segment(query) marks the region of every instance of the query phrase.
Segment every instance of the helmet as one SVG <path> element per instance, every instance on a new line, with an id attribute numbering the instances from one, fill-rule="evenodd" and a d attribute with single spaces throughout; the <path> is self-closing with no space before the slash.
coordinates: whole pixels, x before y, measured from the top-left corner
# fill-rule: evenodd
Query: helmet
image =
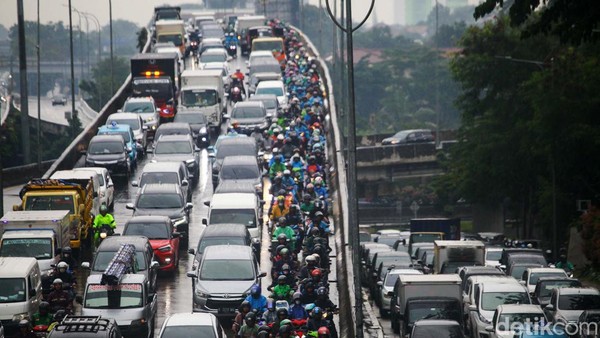
<path id="1" fill-rule="evenodd" d="M 288 249 L 284 247 L 284 248 L 281 249 L 279 253 L 281 254 L 279 255 L 285 255 L 289 254 L 289 250 Z"/>
<path id="2" fill-rule="evenodd" d="M 256 296 L 254 295 L 259 295 L 261 294 L 261 290 L 260 286 L 255 284 L 251 288 L 251 295 Z"/>
<path id="3" fill-rule="evenodd" d="M 56 267 L 60 270 L 61 269 L 66 269 L 64 270 L 68 269 L 69 265 L 66 262 L 62 261 L 58 263 Z"/>
<path id="4" fill-rule="evenodd" d="M 278 154 L 279 152 L 279 148 L 276 147 L 272 149 L 272 153 L 274 154 Z"/>
<path id="5" fill-rule="evenodd" d="M 312 183 L 308 183 L 306 187 L 306 189 L 314 189 L 314 185 Z"/>
<path id="6" fill-rule="evenodd" d="M 247 313 L 244 319 L 247 321 L 254 321 L 252 322 L 256 321 L 256 316 L 254 312 L 250 312 L 248 313 Z"/>
<path id="7" fill-rule="evenodd" d="M 319 287 L 316 291 L 318 296 L 326 296 L 328 295 L 328 291 L 327 291 L 326 287 L 323 286 Z"/>
<path id="8" fill-rule="evenodd" d="M 317 211 L 315 214 L 315 216 L 324 216 L 322 212 L 321 211 Z"/>
<path id="9" fill-rule="evenodd" d="M 316 263 L 316 258 L 314 256 L 310 255 L 305 258 L 305 262 L 308 264 L 312 262 L 312 263 Z"/>
<path id="10" fill-rule="evenodd" d="M 271 329 L 269 326 L 265 325 L 261 325 L 258 330 L 260 334 L 260 332 L 265 332 L 269 333 Z"/>
<path id="11" fill-rule="evenodd" d="M 285 245 L 278 245 L 276 248 L 276 253 L 279 254 L 280 254 L 281 250 L 285 249 L 286 248 Z"/>
<path id="12" fill-rule="evenodd" d="M 248 301 L 245 300 L 241 303 L 240 308 L 241 309 L 243 309 L 245 307 L 251 308 L 251 303 Z"/>
<path id="13" fill-rule="evenodd" d="M 319 307 L 315 306 L 315 307 L 311 313 L 312 318 L 313 317 L 317 317 L 321 315 L 322 315 L 322 309 Z"/>
<path id="14" fill-rule="evenodd" d="M 281 268 L 282 271 L 289 270 L 290 270 L 290 266 L 287 264 L 283 264 Z"/>
<path id="15" fill-rule="evenodd" d="M 281 216 L 283 217 L 279 217 L 278 220 L 278 222 L 280 226 L 285 225 L 287 224 L 286 220 L 287 221 L 285 217 Z M 278 237 L 279 239 L 279 236 Z"/>
<path id="16" fill-rule="evenodd" d="M 72 248 L 70 246 L 66 246 L 68 247 L 64 247 L 62 250 L 62 253 L 65 254 L 71 254 L 72 252 Z"/>
<path id="17" fill-rule="evenodd" d="M 306 311 L 309 312 L 313 311 L 316 306 L 314 303 L 310 303 L 306 305 L 305 308 Z"/>
<path id="18" fill-rule="evenodd" d="M 284 139 L 284 138 L 283 134 L 280 134 L 277 136 L 277 140 L 283 141 Z"/>
<path id="19" fill-rule="evenodd" d="M 314 181 L 314 183 L 315 185 L 320 184 L 324 183 L 323 182 L 323 181 L 322 177 L 318 176 L 320 177 L 316 177 Z"/>
<path id="20" fill-rule="evenodd" d="M 311 274 L 312 277 L 319 277 L 321 276 L 321 272 L 319 268 L 312 270 L 310 274 Z"/>
<path id="21" fill-rule="evenodd" d="M 289 169 L 285 169 L 287 170 L 284 170 L 283 174 L 286 175 L 291 175 L 291 171 Z"/>
<path id="22" fill-rule="evenodd" d="M 292 330 L 291 325 L 281 325 L 279 329 L 279 334 L 291 334 Z"/>
<path id="23" fill-rule="evenodd" d="M 102 213 L 103 212 L 108 212 L 108 206 L 107 208 L 106 204 L 102 204 L 100 207 L 100 210 L 98 210 Z"/>
<path id="24" fill-rule="evenodd" d="M 326 335 L 328 337 L 330 334 L 330 332 L 328 328 L 324 326 L 323 326 L 319 328 L 317 332 L 319 336 L 320 335 Z"/>
<path id="25" fill-rule="evenodd" d="M 288 312 L 289 311 L 285 308 L 281 308 L 277 310 L 277 316 L 279 317 L 281 315 L 285 315 L 287 318 Z"/>
<path id="26" fill-rule="evenodd" d="M 310 232 L 313 236 L 317 236 L 320 235 L 320 230 L 316 227 L 312 227 L 314 228 L 311 228 Z"/>
<path id="27" fill-rule="evenodd" d="M 292 297 L 293 300 L 296 300 L 301 298 L 302 294 L 299 292 L 295 292 Z"/>
<path id="28" fill-rule="evenodd" d="M 41 311 L 43 310 L 48 311 L 50 306 L 51 305 L 47 302 L 45 301 L 41 301 L 43 302 L 40 302 L 39 306 L 39 310 Z"/>
<path id="29" fill-rule="evenodd" d="M 285 201 L 285 197 L 281 195 L 277 197 L 277 201 L 279 202 L 283 202 Z"/>
<path id="30" fill-rule="evenodd" d="M 285 326 L 283 325 L 290 326 L 291 326 L 292 322 L 291 324 L 291 320 L 287 319 L 283 319 L 280 323 L 280 326 Z M 287 312 L 287 309 L 286 310 Z"/>
<path id="31" fill-rule="evenodd" d="M 278 282 L 287 282 L 287 277 L 284 275 L 280 275 L 277 279 Z"/>
<path id="32" fill-rule="evenodd" d="M 30 326 L 30 322 L 26 319 L 22 319 L 23 320 L 20 320 L 18 325 L 20 326 L 18 327 L 28 327 Z"/>
<path id="33" fill-rule="evenodd" d="M 54 278 L 53 284 L 63 284 L 63 283 L 62 279 L 58 278 L 56 278 L 55 280 Z"/>

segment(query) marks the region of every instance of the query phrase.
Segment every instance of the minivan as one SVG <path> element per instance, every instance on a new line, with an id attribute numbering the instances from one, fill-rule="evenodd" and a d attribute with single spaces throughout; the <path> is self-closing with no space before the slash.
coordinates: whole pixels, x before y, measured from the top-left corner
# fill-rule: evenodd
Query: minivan
<path id="1" fill-rule="evenodd" d="M 30 318 L 38 311 L 39 304 L 42 300 L 42 292 L 41 275 L 37 260 L 31 257 L 0 257 L 0 319 L 7 333 L 18 331 L 18 324 L 20 320 Z"/>
<path id="2" fill-rule="evenodd" d="M 202 232 L 196 249 L 190 248 L 187 253 L 194 255 L 193 268 L 197 267 L 202 257 L 204 251 L 208 246 L 217 245 L 237 245 L 252 246 L 254 250 L 255 256 L 260 254 L 260 242 L 257 238 L 252 238 L 247 228 L 244 224 L 218 224 L 218 226 L 208 226 Z"/>
<path id="3" fill-rule="evenodd" d="M 208 218 L 202 218 L 202 224 L 211 226 L 216 224 L 233 223 L 244 224 L 248 229 L 252 237 L 261 240 L 262 238 L 262 208 L 264 201 L 260 200 L 256 194 L 248 193 L 223 193 L 219 194 L 214 194 L 211 201 L 206 201 L 204 204 L 209 207 Z"/>

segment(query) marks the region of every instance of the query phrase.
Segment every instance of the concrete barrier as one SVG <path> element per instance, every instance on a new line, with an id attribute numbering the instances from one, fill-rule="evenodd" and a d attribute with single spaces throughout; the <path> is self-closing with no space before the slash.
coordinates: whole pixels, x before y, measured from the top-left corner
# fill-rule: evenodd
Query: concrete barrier
<path id="1" fill-rule="evenodd" d="M 20 185 L 27 183 L 31 179 L 39 177 L 39 173 L 47 170 L 56 160 L 49 160 L 41 162 L 41 170 L 38 169 L 37 163 L 28 164 L 28 165 L 7 168 L 3 168 L 2 173 L 2 180 L 3 186 L 2 188 Z"/>

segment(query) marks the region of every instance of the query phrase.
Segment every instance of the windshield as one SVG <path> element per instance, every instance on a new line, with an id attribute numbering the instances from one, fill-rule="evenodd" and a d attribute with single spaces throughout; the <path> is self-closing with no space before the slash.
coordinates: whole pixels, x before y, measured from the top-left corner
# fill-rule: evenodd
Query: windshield
<path id="1" fill-rule="evenodd" d="M 139 187 L 142 187 L 147 184 L 154 184 L 152 183 L 161 184 L 180 184 L 177 173 L 173 172 L 151 172 L 147 173 L 143 173 L 139 183 Z"/>
<path id="2" fill-rule="evenodd" d="M 561 288 L 566 287 L 580 287 L 581 284 L 577 281 L 569 281 L 565 280 L 567 281 L 552 281 L 544 282 L 540 285 L 540 289 L 538 297 L 550 297 L 553 289 Z"/>
<path id="3" fill-rule="evenodd" d="M 511 331 L 511 328 L 515 328 L 519 326 L 518 324 L 525 324 L 532 325 L 539 324 L 540 322 L 545 320 L 543 313 L 510 313 L 506 314 L 501 314 L 498 320 L 498 330 L 503 331 Z"/>
<path id="4" fill-rule="evenodd" d="M 0 303 L 5 303 L 24 302 L 26 299 L 25 278 L 0 278 Z"/>
<path id="5" fill-rule="evenodd" d="M 93 271 L 105 271 L 117 251 L 101 251 L 96 253 L 96 256 L 93 263 Z M 136 251 L 136 264 L 137 266 L 136 271 L 142 271 L 146 270 L 145 256 L 143 251 Z"/>
<path id="6" fill-rule="evenodd" d="M 201 63 L 220 62 L 224 62 L 226 61 L 226 57 L 225 54 L 204 54 L 200 57 L 200 61 Z"/>
<path id="7" fill-rule="evenodd" d="M 451 326 L 433 325 L 431 326 L 420 326 L 416 328 L 411 337 L 414 338 L 429 338 L 433 337 L 440 338 L 463 338 L 464 336 L 459 325 Z"/>
<path id="8" fill-rule="evenodd" d="M 156 239 L 169 239 L 170 236 L 168 228 L 166 227 L 164 223 L 128 223 L 122 235 L 135 235 L 144 236 L 151 240 Z"/>
<path id="9" fill-rule="evenodd" d="M 254 209 L 212 209 L 210 212 L 210 218 L 209 223 L 210 225 L 217 224 L 230 223 L 245 224 L 249 228 L 255 228 L 257 225 L 255 213 Z"/>
<path id="10" fill-rule="evenodd" d="M 278 63 L 274 62 L 276 63 L 268 63 L 253 65 L 251 66 L 250 71 L 252 74 L 259 73 L 277 73 L 281 72 L 281 69 Z"/>
<path id="11" fill-rule="evenodd" d="M 221 178 L 225 180 L 251 179 L 255 179 L 261 176 L 257 166 L 224 166 L 221 171 Z"/>
<path id="12" fill-rule="evenodd" d="M 232 113 L 232 117 L 237 118 L 261 118 L 265 116 L 265 112 L 263 109 L 256 107 L 242 107 L 240 108 L 235 108 L 233 112 Z"/>
<path id="13" fill-rule="evenodd" d="M 179 113 L 175 115 L 174 123 L 175 122 L 179 122 L 193 124 L 207 124 L 207 117 L 204 115 L 200 113 L 183 113 L 179 112 Z"/>
<path id="14" fill-rule="evenodd" d="M 559 297 L 558 304 L 558 309 L 565 310 L 577 310 L 581 311 L 583 310 L 600 309 L 600 295 L 563 295 Z"/>
<path id="15" fill-rule="evenodd" d="M 393 246 L 396 242 L 397 241 L 403 238 L 404 237 L 399 236 L 395 236 L 391 235 L 393 236 L 379 236 L 377 239 L 377 243 L 386 244 L 390 246 Z"/>
<path id="16" fill-rule="evenodd" d="M 141 129 L 140 120 L 138 119 L 123 119 L 111 120 L 110 117 L 107 121 L 107 125 L 110 125 L 111 122 L 114 121 L 119 124 L 128 125 L 134 130 Z"/>
<path id="17" fill-rule="evenodd" d="M 184 90 L 182 98 L 182 104 L 187 107 L 195 106 L 200 107 L 207 107 L 212 106 L 217 104 L 217 95 L 216 91 L 212 90 Z"/>
<path id="18" fill-rule="evenodd" d="M 500 261 L 500 260 L 502 256 L 502 251 L 486 251 L 486 260 L 496 261 Z"/>
<path id="19" fill-rule="evenodd" d="M 84 308 L 109 309 L 138 308 L 143 306 L 143 299 L 142 284 L 129 284 L 109 285 L 89 284 L 85 295 Z"/>
<path id="20" fill-rule="evenodd" d="M 88 149 L 88 154 L 96 155 L 111 154 L 120 154 L 124 152 L 124 148 L 122 143 L 118 142 L 91 142 Z"/>
<path id="21" fill-rule="evenodd" d="M 127 102 L 124 106 L 122 110 L 123 112 L 142 113 L 154 113 L 155 109 L 151 102 Z"/>
<path id="22" fill-rule="evenodd" d="M 137 208 L 156 209 L 166 209 L 183 208 L 183 201 L 180 195 L 172 193 L 168 193 L 152 194 L 145 193 L 140 195 L 137 202 Z"/>
<path id="23" fill-rule="evenodd" d="M 74 213 L 74 205 L 73 201 L 72 196 L 59 196 L 46 195 L 44 196 L 28 196 L 26 200 L 25 206 L 24 210 L 68 210 L 71 214 Z"/>
<path id="24" fill-rule="evenodd" d="M 257 51 L 261 50 L 272 51 L 274 50 L 281 51 L 283 47 L 282 46 L 282 42 L 280 41 L 256 41 L 256 39 L 253 43 L 252 48 L 253 51 Z"/>
<path id="25" fill-rule="evenodd" d="M 231 144 L 227 145 L 221 145 L 217 150 L 217 158 L 222 159 L 228 156 L 242 155 L 256 156 L 256 149 L 251 146 L 242 146 L 239 144 Z"/>
<path id="26" fill-rule="evenodd" d="M 176 46 L 178 46 L 182 44 L 182 38 L 180 34 L 175 34 L 173 35 L 159 35 L 157 38 L 157 42 L 160 43 L 166 43 L 170 42 L 174 44 Z"/>
<path id="27" fill-rule="evenodd" d="M 53 256 L 52 247 L 52 240 L 49 238 L 7 238 L 2 240 L 2 244 L 0 248 L 0 257 L 32 257 L 38 259 L 49 259 Z"/>
<path id="28" fill-rule="evenodd" d="M 100 135 L 121 135 L 125 141 L 126 143 L 130 143 L 131 141 L 130 133 L 127 131 L 116 131 L 107 130 L 97 133 Z"/>
<path id="29" fill-rule="evenodd" d="M 162 142 L 159 140 L 154 150 L 154 154 L 189 154 L 193 152 L 192 146 L 190 142 L 186 141 L 164 141 Z"/>
<path id="30" fill-rule="evenodd" d="M 192 325 L 188 326 L 178 325 L 171 326 L 166 326 L 163 331 L 161 337 L 178 338 L 201 337 L 206 338 L 212 338 L 216 337 L 214 330 L 211 326 L 206 326 Z"/>
<path id="31" fill-rule="evenodd" d="M 407 256 L 379 256 L 379 254 L 377 260 L 375 263 L 377 267 L 379 266 L 382 261 L 384 265 L 392 266 L 390 265 L 394 265 L 397 267 L 409 267 L 412 263 L 411 259 Z"/>
<path id="32" fill-rule="evenodd" d="M 409 323 L 413 323 L 418 320 L 425 319 L 453 319 L 459 321 L 461 321 L 460 308 L 456 303 L 450 302 L 438 302 L 434 303 L 430 302 L 424 303 L 416 303 L 410 304 L 409 319 Z"/>
<path id="33" fill-rule="evenodd" d="M 509 304 L 530 304 L 528 296 L 526 292 L 483 292 L 481 299 L 481 309 L 488 311 L 495 311 L 498 305 Z"/>
<path id="34" fill-rule="evenodd" d="M 204 260 L 199 272 L 199 280 L 221 280 L 225 281 L 230 280 L 254 280 L 254 270 L 252 266 L 252 260 L 225 260 L 216 259 L 212 260 Z"/>
<path id="35" fill-rule="evenodd" d="M 396 284 L 395 283 L 398 279 L 399 278 L 399 274 L 388 274 L 385 281 L 385 286 L 392 287 Z"/>
<path id="36" fill-rule="evenodd" d="M 514 266 L 512 267 L 511 276 L 518 280 L 522 280 L 523 274 L 523 272 L 527 269 L 531 267 L 532 266 Z"/>
<path id="37" fill-rule="evenodd" d="M 562 271 L 558 271 L 554 272 L 534 273 L 530 273 L 529 284 L 530 285 L 531 285 L 535 286 L 540 278 L 543 277 L 566 277 L 566 274 Z"/>
<path id="38" fill-rule="evenodd" d="M 272 94 L 278 96 L 282 96 L 284 95 L 283 90 L 281 87 L 263 87 L 261 88 L 257 88 L 255 94 L 259 95 L 260 94 Z"/>
<path id="39" fill-rule="evenodd" d="M 411 132 L 407 131 L 401 131 L 392 136 L 394 138 L 403 139 Z"/>
<path id="40" fill-rule="evenodd" d="M 238 237 L 210 237 L 208 238 L 204 238 L 198 243 L 198 247 L 197 252 L 199 253 L 203 253 L 205 248 L 209 246 L 220 245 L 246 245 L 244 238 Z"/>

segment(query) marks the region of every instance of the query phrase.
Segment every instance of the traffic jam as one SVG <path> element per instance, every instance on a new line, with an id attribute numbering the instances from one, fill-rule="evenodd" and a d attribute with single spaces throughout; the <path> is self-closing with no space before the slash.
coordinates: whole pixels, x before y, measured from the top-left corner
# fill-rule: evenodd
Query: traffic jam
<path id="1" fill-rule="evenodd" d="M 317 61 L 299 33 L 281 21 L 262 16 L 183 11 L 177 6 L 156 6 L 150 30 L 151 49 L 130 58 L 131 94 L 120 108 L 109 116 L 86 147 L 77 168 L 55 171 L 50 177 L 31 180 L 20 189 L 17 204 L 0 219 L 0 337 L 332 337 L 345 336 L 339 313 L 336 260 L 333 214 L 332 167 L 328 154 L 332 149 L 326 86 Z M 444 218 L 414 218 L 406 229 L 373 229 L 360 233 L 360 279 L 364 293 L 377 311 L 375 320 L 389 336 L 431 338 L 599 337 L 600 291 L 573 277 L 574 266 L 567 259 L 564 249 L 557 253 L 542 250 L 539 240 L 510 240 L 500 233 L 461 233 L 460 220 Z"/>
<path id="2" fill-rule="evenodd" d="M 328 277 L 336 271 L 330 259 L 333 245 L 327 152 L 325 99 L 327 95 L 315 62 L 295 30 L 277 20 L 255 15 L 230 15 L 216 20 L 214 12 L 186 13 L 176 6 L 155 7 L 150 52 L 131 57 L 131 94 L 120 109 L 111 114 L 90 141 L 75 169 L 55 171 L 50 177 L 31 180 L 19 190 L 19 203 L 1 219 L 0 276 L 0 316 L 3 335 L 19 337 L 190 337 L 283 337 L 302 336 L 337 337 L 337 292 Z"/>

